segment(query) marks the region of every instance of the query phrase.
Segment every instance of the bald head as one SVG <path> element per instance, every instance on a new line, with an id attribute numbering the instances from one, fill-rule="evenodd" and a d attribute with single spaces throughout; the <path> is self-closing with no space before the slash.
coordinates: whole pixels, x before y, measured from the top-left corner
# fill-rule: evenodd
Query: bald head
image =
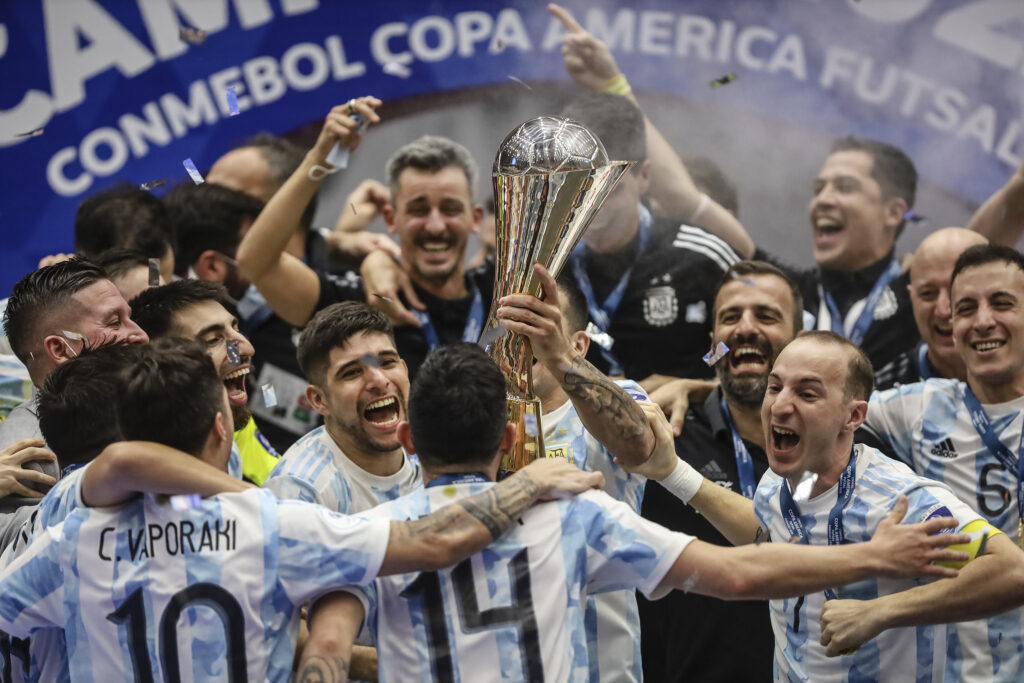
<path id="1" fill-rule="evenodd" d="M 962 379 L 964 374 L 963 364 L 953 344 L 949 288 L 952 271 L 957 258 L 969 247 L 987 243 L 987 239 L 976 232 L 957 227 L 950 227 L 934 231 L 922 241 L 914 255 L 910 271 L 910 282 L 909 287 L 915 320 L 920 336 L 928 345 L 928 358 L 931 363 L 943 376 Z"/>
<path id="2" fill-rule="evenodd" d="M 268 161 L 258 148 L 249 146 L 232 150 L 217 160 L 206 176 L 206 182 L 219 184 L 267 201 L 276 189 L 269 180 L 270 169 Z"/>

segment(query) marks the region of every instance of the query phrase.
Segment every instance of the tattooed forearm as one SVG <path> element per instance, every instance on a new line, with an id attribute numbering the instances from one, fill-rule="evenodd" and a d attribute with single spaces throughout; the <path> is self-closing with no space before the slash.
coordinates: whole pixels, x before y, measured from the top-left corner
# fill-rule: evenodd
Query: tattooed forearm
<path id="1" fill-rule="evenodd" d="M 296 678 L 297 683 L 340 683 L 348 680 L 348 663 L 344 658 L 338 657 L 327 658 L 319 655 L 313 655 L 304 659 L 300 666 L 300 670 Z"/>
<path id="2" fill-rule="evenodd" d="M 572 400 L 580 417 L 587 429 L 613 451 L 635 447 L 640 439 L 651 433 L 653 448 L 653 438 L 644 412 L 627 393 L 579 354 L 561 376 L 561 385 Z M 650 455 L 649 447 L 644 455 Z"/>
<path id="3" fill-rule="evenodd" d="M 445 567 L 484 548 L 511 526 L 540 496 L 540 488 L 527 472 L 519 472 L 485 491 L 441 508 L 421 519 L 403 522 L 393 522 L 390 540 L 382 574 Z M 419 545 L 431 549 L 429 553 L 416 551 Z"/>

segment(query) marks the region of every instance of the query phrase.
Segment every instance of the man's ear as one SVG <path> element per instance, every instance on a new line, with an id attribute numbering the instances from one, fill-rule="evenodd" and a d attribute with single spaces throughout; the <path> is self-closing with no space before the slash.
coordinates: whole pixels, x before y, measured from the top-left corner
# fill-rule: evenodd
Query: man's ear
<path id="1" fill-rule="evenodd" d="M 591 340 L 585 331 L 579 330 L 571 334 L 570 340 L 575 351 L 581 356 L 585 358 L 588 352 Z"/>
<path id="2" fill-rule="evenodd" d="M 484 207 L 480 204 L 475 204 L 472 209 L 473 221 L 473 227 L 472 232 L 476 233 L 480 232 L 485 214 Z"/>
<path id="3" fill-rule="evenodd" d="M 218 411 L 215 418 L 214 423 L 211 429 L 211 434 L 215 436 L 219 443 L 223 443 L 225 440 L 233 438 L 233 434 L 229 433 L 226 427 L 226 420 L 225 415 L 222 411 Z"/>
<path id="4" fill-rule="evenodd" d="M 415 446 L 412 440 L 410 427 L 408 421 L 403 420 L 398 425 L 396 429 L 396 436 L 399 442 L 407 454 L 415 454 L 416 452 Z"/>
<path id="5" fill-rule="evenodd" d="M 218 253 L 214 250 L 207 250 L 202 252 L 192 265 L 193 270 L 199 279 L 207 281 L 218 282 L 223 282 L 227 279 L 228 270 L 227 266 Z"/>
<path id="6" fill-rule="evenodd" d="M 893 230 L 894 235 L 897 228 L 903 220 L 908 209 L 906 201 L 902 198 L 898 197 L 894 197 L 886 201 L 884 205 L 884 215 L 885 225 Z"/>
<path id="7" fill-rule="evenodd" d="M 868 402 L 863 400 L 856 400 L 851 403 L 849 417 L 843 429 L 851 432 L 856 431 L 862 425 L 866 418 L 868 407 Z"/>
<path id="8" fill-rule="evenodd" d="M 324 392 L 318 386 L 310 384 L 306 387 L 305 394 L 307 400 L 312 407 L 320 414 L 324 416 L 328 416 L 329 412 L 327 407 Z"/>
<path id="9" fill-rule="evenodd" d="M 75 357 L 77 354 L 71 346 L 70 342 L 60 335 L 47 335 L 43 341 L 43 349 L 45 354 L 50 362 L 56 365 Z"/>
<path id="10" fill-rule="evenodd" d="M 394 224 L 395 210 L 391 202 L 385 202 L 381 208 L 381 212 L 385 221 L 388 233 L 391 234 L 397 234 L 397 229 Z"/>

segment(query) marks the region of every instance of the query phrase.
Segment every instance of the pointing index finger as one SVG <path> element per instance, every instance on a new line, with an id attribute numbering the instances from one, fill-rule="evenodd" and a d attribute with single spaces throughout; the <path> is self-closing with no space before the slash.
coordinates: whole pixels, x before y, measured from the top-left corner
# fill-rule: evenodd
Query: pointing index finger
<path id="1" fill-rule="evenodd" d="M 571 33 L 581 33 L 585 32 L 583 28 L 567 10 L 559 5 L 551 2 L 547 7 L 550 13 L 556 17 L 565 27 Z"/>

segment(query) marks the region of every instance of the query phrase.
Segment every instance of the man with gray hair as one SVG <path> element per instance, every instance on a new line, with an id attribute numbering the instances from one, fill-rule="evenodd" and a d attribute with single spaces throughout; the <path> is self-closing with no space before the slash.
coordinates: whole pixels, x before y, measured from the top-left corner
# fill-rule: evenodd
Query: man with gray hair
<path id="1" fill-rule="evenodd" d="M 390 197 L 380 208 L 390 234 L 398 236 L 401 268 L 393 268 L 393 242 L 382 236 L 382 247 L 366 259 L 384 259 L 390 267 L 377 269 L 393 281 L 382 284 L 378 279 L 366 287 L 354 272 L 340 277 L 317 271 L 284 252 L 287 227 L 302 213 L 323 176 L 315 171 L 325 166 L 327 155 L 337 140 L 352 147 L 361 135 L 350 115 L 359 112 L 370 122 L 380 121 L 373 109 L 381 103 L 374 98 L 361 98 L 332 110 L 318 139 L 292 177 L 275 193 L 238 248 L 237 257 L 243 273 L 256 285 L 277 314 L 296 327 L 304 326 L 316 311 L 336 302 L 378 297 L 395 298 L 400 290 L 413 311 L 394 316 L 403 324 L 395 328 L 396 347 L 413 374 L 432 347 L 458 340 L 476 341 L 489 306 L 493 284 L 493 266 L 466 271 L 466 245 L 470 234 L 478 231 L 483 217 L 482 205 L 474 203 L 471 190 L 477 169 L 467 149 L 443 137 L 425 136 L 400 148 L 387 163 Z"/>

